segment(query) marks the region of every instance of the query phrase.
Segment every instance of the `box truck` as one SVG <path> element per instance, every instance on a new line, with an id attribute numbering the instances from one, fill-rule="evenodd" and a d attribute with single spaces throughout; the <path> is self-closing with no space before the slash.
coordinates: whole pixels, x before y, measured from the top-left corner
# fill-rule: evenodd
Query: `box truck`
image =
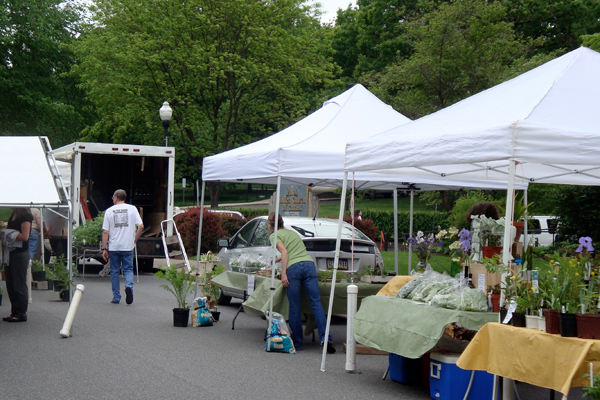
<path id="1" fill-rule="evenodd" d="M 174 200 L 174 185 L 175 151 L 173 147 L 77 142 L 54 150 L 54 156 L 56 160 L 67 162 L 72 165 L 70 194 L 73 206 L 73 220 L 74 228 L 82 224 L 84 219 L 92 219 L 112 205 L 112 196 L 115 190 L 124 189 L 127 194 L 126 202 L 137 207 L 144 224 L 144 232 L 137 244 L 137 252 L 140 269 L 152 270 L 154 258 L 164 258 L 164 253 L 160 229 L 160 221 L 173 218 Z M 51 233 L 50 241 L 57 243 L 56 232 L 54 238 Z"/>

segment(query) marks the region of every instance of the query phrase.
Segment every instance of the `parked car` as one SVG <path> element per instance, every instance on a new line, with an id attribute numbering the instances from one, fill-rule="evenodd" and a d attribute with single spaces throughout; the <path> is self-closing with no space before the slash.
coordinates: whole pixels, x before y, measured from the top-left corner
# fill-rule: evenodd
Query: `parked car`
<path id="1" fill-rule="evenodd" d="M 550 246 L 556 239 L 558 220 L 556 216 L 530 216 L 527 221 L 527 244 L 535 247 L 540 246 Z"/>
<path id="2" fill-rule="evenodd" d="M 241 272 L 255 272 L 261 265 L 268 265 L 272 257 L 272 247 L 269 241 L 270 234 L 266 215 L 255 218 L 248 222 L 230 239 L 220 239 L 217 244 L 222 247 L 218 255 L 219 261 L 226 269 Z M 338 224 L 338 220 L 325 218 L 293 217 L 283 217 L 285 228 L 292 230 L 298 234 L 303 241 L 318 270 L 324 271 L 333 268 Z M 383 267 L 383 259 L 379 250 L 374 242 L 359 230 L 344 222 L 342 228 L 340 253 L 338 267 L 338 271 L 351 271 L 359 274 L 367 269 L 378 266 Z M 244 295 L 243 291 L 231 288 L 223 288 L 219 304 L 227 304 L 234 297 L 242 299 Z M 354 245 L 354 257 L 352 263 L 352 241 Z"/>

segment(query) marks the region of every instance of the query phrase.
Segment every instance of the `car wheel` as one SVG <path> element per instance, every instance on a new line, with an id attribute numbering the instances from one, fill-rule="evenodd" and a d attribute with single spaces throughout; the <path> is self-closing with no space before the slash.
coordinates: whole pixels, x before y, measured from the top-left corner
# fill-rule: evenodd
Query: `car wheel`
<path id="1" fill-rule="evenodd" d="M 231 301 L 232 297 L 231 296 L 227 296 L 225 295 L 221 292 L 217 303 L 219 304 L 217 305 L 229 305 Z"/>

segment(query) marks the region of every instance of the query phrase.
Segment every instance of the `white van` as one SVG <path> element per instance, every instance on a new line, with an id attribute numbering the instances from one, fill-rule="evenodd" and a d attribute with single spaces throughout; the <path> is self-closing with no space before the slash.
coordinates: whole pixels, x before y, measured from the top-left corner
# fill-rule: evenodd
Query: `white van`
<path id="1" fill-rule="evenodd" d="M 553 216 L 530 216 L 527 221 L 528 230 L 527 237 L 527 244 L 535 247 L 542 246 L 549 246 L 555 241 L 556 237 L 558 221 L 557 217 Z"/>

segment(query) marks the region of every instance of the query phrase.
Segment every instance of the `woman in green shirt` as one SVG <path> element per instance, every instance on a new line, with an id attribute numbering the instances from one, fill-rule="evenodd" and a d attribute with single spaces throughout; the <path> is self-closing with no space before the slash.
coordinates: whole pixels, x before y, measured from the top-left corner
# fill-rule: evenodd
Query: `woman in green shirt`
<path id="1" fill-rule="evenodd" d="M 322 346 L 325 340 L 326 318 L 322 307 L 315 264 L 298 234 L 284 228 L 283 218 L 279 214 L 278 221 L 277 242 L 276 247 L 282 256 L 275 261 L 281 261 L 282 268 L 281 279 L 283 285 L 287 290 L 287 295 L 289 303 L 289 322 L 291 331 L 291 337 L 296 350 L 300 350 L 303 340 L 303 334 L 301 318 L 301 290 L 303 286 L 308 296 L 313 311 Z M 336 351 L 330 334 L 327 343 L 327 352 L 332 354 Z M 270 231 L 274 232 L 275 218 L 275 213 L 270 213 L 268 220 Z M 273 243 L 274 233 L 269 239 Z"/>

